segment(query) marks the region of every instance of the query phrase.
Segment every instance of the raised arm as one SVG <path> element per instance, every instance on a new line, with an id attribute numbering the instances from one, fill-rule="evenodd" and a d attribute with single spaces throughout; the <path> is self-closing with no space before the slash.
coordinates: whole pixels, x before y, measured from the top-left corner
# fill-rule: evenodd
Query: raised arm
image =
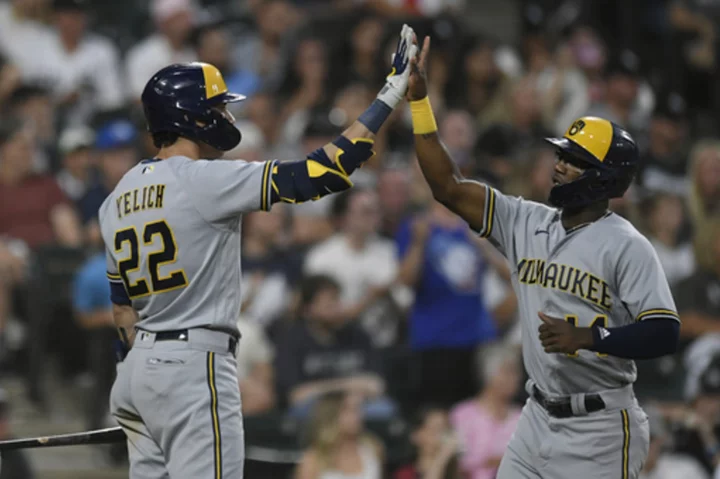
<path id="1" fill-rule="evenodd" d="M 427 93 L 427 83 L 426 66 L 430 45 L 430 38 L 426 36 L 419 59 L 411 58 L 411 72 L 409 80 L 407 96 L 411 106 L 416 154 L 423 174 L 436 200 L 461 217 L 476 231 L 481 231 L 484 226 L 485 206 L 487 194 L 487 188 L 484 184 L 464 178 L 439 138 L 434 116 Z"/>
<path id="2" fill-rule="evenodd" d="M 373 102 L 361 116 L 335 140 L 309 154 L 305 160 L 278 163 L 272 167 L 271 187 L 271 202 L 297 203 L 317 199 L 328 194 L 344 191 L 353 185 L 349 177 L 352 173 L 374 155 L 372 148 L 375 135 L 394 109 L 403 99 L 406 92 L 410 71 L 410 60 L 416 56 L 417 47 L 414 43 L 414 34 L 411 28 L 404 24 L 393 60 L 392 71 L 388 77 L 386 83 Z"/>

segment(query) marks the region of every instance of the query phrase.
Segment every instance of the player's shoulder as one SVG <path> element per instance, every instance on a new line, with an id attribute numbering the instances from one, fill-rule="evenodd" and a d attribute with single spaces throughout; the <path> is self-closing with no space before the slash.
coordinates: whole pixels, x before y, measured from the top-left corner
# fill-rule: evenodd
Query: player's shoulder
<path id="1" fill-rule="evenodd" d="M 626 251 L 632 254 L 639 253 L 654 253 L 654 249 L 649 239 L 643 234 L 627 219 L 616 213 L 612 213 L 608 216 L 606 224 L 604 224 L 605 236 L 608 240 L 608 245 L 613 245 L 618 249 L 622 251 Z"/>
<path id="2" fill-rule="evenodd" d="M 527 199 L 522 196 L 503 193 L 495 187 L 488 186 L 491 196 L 495 196 L 495 200 L 505 201 L 512 204 L 518 209 L 529 215 L 537 216 L 538 218 L 551 219 L 559 214 L 559 210 L 546 204 L 536 201 Z"/>

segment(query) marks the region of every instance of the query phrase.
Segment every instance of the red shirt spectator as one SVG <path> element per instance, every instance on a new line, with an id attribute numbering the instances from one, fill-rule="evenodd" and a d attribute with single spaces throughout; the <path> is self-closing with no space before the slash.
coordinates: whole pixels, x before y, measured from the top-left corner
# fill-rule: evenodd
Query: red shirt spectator
<path id="1" fill-rule="evenodd" d="M 17 123 L 10 123 L 0 126 L 0 235 L 23 241 L 31 248 L 54 242 L 66 245 L 79 245 L 81 237 L 77 217 L 68 200 L 52 177 L 44 175 L 35 175 L 32 171 L 32 134 Z"/>

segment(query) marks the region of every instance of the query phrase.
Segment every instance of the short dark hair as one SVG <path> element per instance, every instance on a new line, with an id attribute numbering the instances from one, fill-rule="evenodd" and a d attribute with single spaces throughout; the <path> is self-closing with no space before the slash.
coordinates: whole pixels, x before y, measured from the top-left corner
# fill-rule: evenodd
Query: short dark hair
<path id="1" fill-rule="evenodd" d="M 180 136 L 179 134 L 171 132 L 157 132 L 152 134 L 153 144 L 154 142 L 155 147 L 160 148 L 171 146 L 177 141 Z"/>
<path id="2" fill-rule="evenodd" d="M 340 284 L 334 279 L 327 275 L 312 275 L 303 279 L 300 289 L 300 304 L 301 308 L 308 306 L 320 292 L 331 289 L 337 292 L 340 292 Z"/>

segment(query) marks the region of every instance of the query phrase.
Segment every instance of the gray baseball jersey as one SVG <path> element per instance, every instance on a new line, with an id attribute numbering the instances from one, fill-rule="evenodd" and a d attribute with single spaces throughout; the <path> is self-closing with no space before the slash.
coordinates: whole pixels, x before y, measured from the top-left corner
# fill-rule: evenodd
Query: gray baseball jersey
<path id="1" fill-rule="evenodd" d="M 530 377 L 541 390 L 550 395 L 564 395 L 595 392 L 618 388 L 633 383 L 637 377 L 634 361 L 582 350 L 573 355 L 545 353 L 538 338 L 539 312 L 566 320 L 583 327 L 599 324 L 605 327 L 617 327 L 652 318 L 678 318 L 670 289 L 656 254 L 649 241 L 621 216 L 610 212 L 597 221 L 566 231 L 561 223 L 559 211 L 541 204 L 506 195 L 487 187 L 484 228 L 479 233 L 490 240 L 509 260 L 513 272 L 512 279 L 518 299 L 521 322 L 524 364 Z"/>
<path id="2" fill-rule="evenodd" d="M 137 327 L 152 332 L 201 327 L 222 330 L 236 334 L 240 303 L 241 266 L 240 257 L 242 213 L 262 209 L 269 210 L 272 162 L 253 162 L 218 160 L 191 160 L 185 157 L 173 157 L 162 161 L 146 159 L 127 172 L 100 208 L 99 215 L 102 234 L 106 247 L 108 276 L 111 281 L 122 281 L 140 320 Z"/>

